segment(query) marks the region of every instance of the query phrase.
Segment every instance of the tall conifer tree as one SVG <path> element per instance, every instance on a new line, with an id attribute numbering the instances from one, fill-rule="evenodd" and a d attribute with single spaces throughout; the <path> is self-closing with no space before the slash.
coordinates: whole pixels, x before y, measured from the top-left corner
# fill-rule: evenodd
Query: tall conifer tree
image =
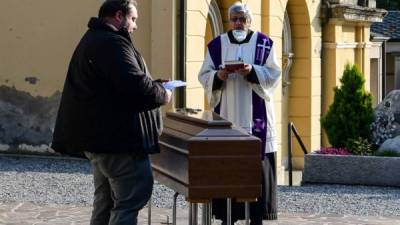
<path id="1" fill-rule="evenodd" d="M 364 86 L 365 80 L 362 73 L 360 71 L 355 65 L 346 65 L 346 68 L 340 81 L 342 86 L 334 88 L 334 100 L 326 115 L 321 118 L 321 124 L 327 134 L 330 144 L 334 147 L 348 147 L 349 143 L 356 139 L 360 138 L 369 139 L 370 135 L 370 125 L 373 120 L 372 97 L 370 93 L 366 93 Z"/>

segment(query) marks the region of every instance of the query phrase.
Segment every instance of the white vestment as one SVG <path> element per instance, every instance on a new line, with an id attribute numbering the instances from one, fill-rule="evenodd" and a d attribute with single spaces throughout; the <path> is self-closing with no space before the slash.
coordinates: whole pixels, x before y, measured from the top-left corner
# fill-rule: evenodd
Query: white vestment
<path id="1" fill-rule="evenodd" d="M 230 121 L 251 133 L 253 125 L 253 119 L 252 90 L 265 101 L 265 105 L 267 117 L 266 126 L 266 140 L 265 153 L 274 152 L 276 151 L 274 123 L 273 92 L 276 87 L 279 83 L 281 71 L 275 54 L 274 46 L 268 48 L 269 52 L 264 65 L 254 65 L 256 54 L 258 32 L 254 32 L 248 43 L 235 44 L 231 42 L 226 32 L 220 36 L 221 44 L 221 62 L 241 59 L 248 64 L 252 64 L 260 84 L 249 82 L 246 78 L 239 74 L 233 73 L 229 74 L 229 78 L 223 82 L 221 89 L 213 90 L 214 79 L 218 70 L 215 66 L 209 51 L 208 51 L 199 74 L 198 78 L 206 92 L 207 98 L 210 105 L 213 109 L 220 103 L 220 115 Z"/>

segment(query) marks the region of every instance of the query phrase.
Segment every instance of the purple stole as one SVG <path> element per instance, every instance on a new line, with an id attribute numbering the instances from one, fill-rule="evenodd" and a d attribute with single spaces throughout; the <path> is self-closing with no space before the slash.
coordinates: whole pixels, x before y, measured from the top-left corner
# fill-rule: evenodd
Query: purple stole
<path id="1" fill-rule="evenodd" d="M 265 105 L 265 101 L 260 97 L 252 90 L 252 102 L 253 110 L 252 121 L 253 119 L 252 134 L 262 140 L 261 157 L 263 161 L 265 157 L 266 138 L 267 126 L 267 118 Z M 254 65 L 264 65 L 269 55 L 273 42 L 269 37 L 261 33 L 257 32 L 256 50 L 255 54 Z M 221 64 L 221 37 L 219 36 L 212 40 L 208 45 L 209 53 L 214 64 L 214 68 L 218 68 Z M 214 112 L 220 114 L 220 103 L 214 108 Z"/>

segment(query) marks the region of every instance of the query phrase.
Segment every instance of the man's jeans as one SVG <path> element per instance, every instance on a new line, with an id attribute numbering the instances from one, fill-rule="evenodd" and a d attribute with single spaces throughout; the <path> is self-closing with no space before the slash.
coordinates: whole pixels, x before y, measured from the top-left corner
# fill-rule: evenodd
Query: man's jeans
<path id="1" fill-rule="evenodd" d="M 150 162 L 148 155 L 142 155 L 138 156 L 133 154 L 101 154 L 85 152 L 93 167 L 94 183 L 95 189 L 92 216 L 90 224 L 93 225 L 137 225 L 137 218 L 139 210 L 144 207 L 152 194 L 153 180 Z"/>

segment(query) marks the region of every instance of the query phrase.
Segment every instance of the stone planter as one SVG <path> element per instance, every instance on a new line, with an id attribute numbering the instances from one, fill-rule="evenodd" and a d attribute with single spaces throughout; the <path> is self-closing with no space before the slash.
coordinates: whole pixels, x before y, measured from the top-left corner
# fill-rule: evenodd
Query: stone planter
<path id="1" fill-rule="evenodd" d="M 309 154 L 305 156 L 303 179 L 302 183 L 321 183 L 338 184 L 361 185 L 397 186 L 400 187 L 400 176 L 398 176 L 400 169 L 400 157 L 388 157 L 366 156 L 354 156 L 332 155 Z"/>

